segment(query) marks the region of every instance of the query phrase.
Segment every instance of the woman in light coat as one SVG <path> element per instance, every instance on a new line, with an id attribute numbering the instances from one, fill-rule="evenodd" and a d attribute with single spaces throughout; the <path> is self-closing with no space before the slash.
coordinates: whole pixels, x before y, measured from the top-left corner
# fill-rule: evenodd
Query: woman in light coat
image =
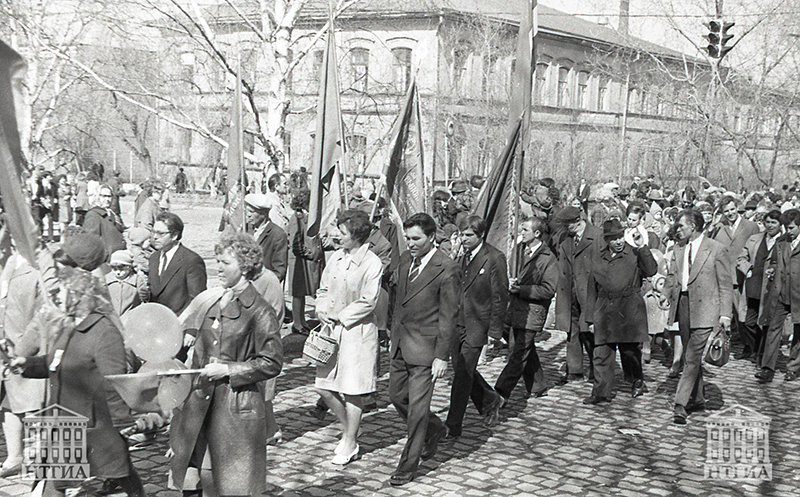
<path id="1" fill-rule="evenodd" d="M 316 295 L 317 317 L 332 330 L 332 336 L 339 342 L 336 353 L 327 364 L 318 366 L 315 385 L 321 396 L 343 426 L 343 437 L 334 452 L 333 464 L 344 465 L 359 458 L 359 449 L 356 439 L 362 415 L 362 396 L 376 391 L 378 334 L 375 312 L 379 296 L 383 265 L 377 255 L 369 251 L 367 242 L 371 229 L 368 214 L 361 211 L 349 210 L 341 214 L 337 223 L 341 234 L 339 248 L 331 256 L 322 274 L 320 286 Z"/>

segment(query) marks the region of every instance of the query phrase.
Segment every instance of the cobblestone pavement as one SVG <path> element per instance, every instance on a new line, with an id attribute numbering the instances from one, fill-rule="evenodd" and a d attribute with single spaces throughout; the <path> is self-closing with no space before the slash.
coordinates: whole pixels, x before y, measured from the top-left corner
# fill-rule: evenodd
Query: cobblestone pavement
<path id="1" fill-rule="evenodd" d="M 329 463 L 339 432 L 331 414 L 322 422 L 308 414 L 316 399 L 313 389 L 314 369 L 299 357 L 303 339 L 284 330 L 288 361 L 279 379 L 275 410 L 285 438 L 282 444 L 268 449 L 268 479 L 270 494 L 292 496 L 355 495 L 437 496 L 568 495 L 660 496 L 681 495 L 800 495 L 800 432 L 797 428 L 800 382 L 785 383 L 780 376 L 768 387 L 756 384 L 753 364 L 745 360 L 733 361 L 722 368 L 707 367 L 707 412 L 691 414 L 688 426 L 672 425 L 671 402 L 678 380 L 667 378 L 662 356 L 656 354 L 644 373 L 651 392 L 632 400 L 628 386 L 619 382 L 617 396 L 612 403 L 593 407 L 582 405 L 582 399 L 590 394 L 590 383 L 576 382 L 552 388 L 547 397 L 524 399 L 522 386 L 517 386 L 496 428 L 484 428 L 473 406 L 468 409 L 462 437 L 454 443 L 442 444 L 436 456 L 421 465 L 417 478 L 410 484 L 396 489 L 387 484 L 405 442 L 405 426 L 388 400 L 388 375 L 379 377 L 378 409 L 365 415 L 359 439 L 363 458 L 341 469 Z M 738 403 L 771 418 L 769 459 L 773 466 L 773 481 L 755 482 L 707 481 L 703 477 L 706 454 L 706 419 L 718 412 Z M 179 496 L 167 488 L 166 436 L 162 436 L 150 448 L 132 452 L 134 463 L 146 482 L 150 495 Z M 548 379 L 554 384 L 564 357 L 564 333 L 544 332 L 538 343 Z M 432 409 L 443 418 L 448 408 L 450 374 L 435 387 Z M 504 366 L 503 354 L 491 350 L 488 363 L 478 368 L 491 384 Z M 18 479 L 0 480 L 0 496 L 26 495 L 29 487 Z M 210 248 L 200 246 L 202 255 L 210 257 Z M 385 351 L 381 371 L 388 371 Z M 99 487 L 94 482 L 81 495 Z M 186 244 L 192 247 L 192 238 L 187 236 Z"/>

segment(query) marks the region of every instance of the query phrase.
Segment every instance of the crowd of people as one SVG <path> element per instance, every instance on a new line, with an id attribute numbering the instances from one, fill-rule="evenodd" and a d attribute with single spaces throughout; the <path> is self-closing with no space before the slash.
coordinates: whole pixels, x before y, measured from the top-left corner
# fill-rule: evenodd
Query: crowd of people
<path id="1" fill-rule="evenodd" d="M 56 204 L 41 200 L 62 183 L 37 172 L 27 183 L 34 211 L 59 212 L 60 245 L 39 248 L 37 268 L 12 249 L 0 275 L 1 346 L 8 359 L 2 381 L 3 431 L 8 451 L 0 478 L 19 473 L 23 455 L 22 418 L 54 401 L 91 419 L 87 438 L 92 475 L 104 479 L 103 493 L 121 490 L 132 496 L 146 494 L 125 443 L 145 443 L 169 425 L 171 485 L 189 495 L 202 495 L 203 484 L 217 495 L 257 495 L 265 490 L 267 444 L 281 443 L 280 416 L 272 411 L 284 355 L 279 331 L 285 321 L 296 334 L 322 333 L 336 344 L 332 358 L 315 366 L 318 400 L 309 413 L 321 419 L 330 411 L 341 424 L 341 438 L 329 461 L 342 467 L 361 458 L 358 437 L 363 413 L 374 408 L 382 354 L 389 354 L 388 396 L 407 427 L 408 437 L 389 483 L 400 487 L 415 479 L 419 463 L 436 455 L 440 442 L 460 438 L 471 399 L 487 428 L 495 427 L 520 379 L 526 398 L 538 399 L 560 384 L 589 380 L 592 390 L 582 402 L 590 407 L 609 402 L 622 391 L 635 398 L 649 393 L 644 374 L 655 346 L 668 358 L 668 377 L 678 378 L 671 419 L 685 425 L 691 413 L 705 408 L 703 365 L 707 342 L 720 333 L 730 333 L 742 346 L 736 359 L 755 362 L 755 380 L 765 385 L 775 378 L 787 316 L 795 323 L 785 381 L 795 380 L 800 369 L 800 277 L 800 203 L 800 185 L 787 186 L 780 191 L 734 192 L 704 182 L 672 192 L 649 177 L 623 189 L 613 182 L 559 189 L 551 178 L 527 182 L 523 190 L 517 242 L 511 255 L 486 241 L 490 225 L 473 211 L 484 179 L 457 180 L 432 194 L 431 213 L 416 213 L 397 226 L 385 201 L 348 183 L 348 207 L 316 237 L 307 236 L 309 193 L 305 180 L 276 173 L 245 196 L 246 233 L 224 230 L 215 249 L 220 286 L 208 288 L 205 260 L 183 242 L 184 221 L 171 211 L 165 184 L 153 180 L 141 185 L 132 226 L 125 226 L 119 211 L 120 185 L 104 180 L 103 170 L 91 171 L 74 195 L 82 198 L 62 218 Z M 147 301 L 161 304 L 179 316 L 186 332 L 177 359 L 202 372 L 192 380 L 192 393 L 173 412 L 133 413 L 102 377 L 139 371 L 143 364 L 122 339 L 122 317 Z M 546 327 L 567 333 L 563 364 L 543 364 L 536 350 L 536 338 Z M 453 373 L 447 418 L 443 421 L 429 410 L 434 386 L 450 369 Z M 489 346 L 508 349 L 505 367 L 493 383 L 479 371 Z M 63 495 L 66 482 L 45 482 L 45 495 Z M 620 390 L 615 375 L 617 350 L 626 387 Z"/>

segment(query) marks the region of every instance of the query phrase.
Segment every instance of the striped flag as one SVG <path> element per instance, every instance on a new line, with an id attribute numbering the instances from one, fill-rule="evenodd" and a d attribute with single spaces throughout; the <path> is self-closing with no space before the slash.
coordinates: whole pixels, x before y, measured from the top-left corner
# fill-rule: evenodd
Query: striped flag
<path id="1" fill-rule="evenodd" d="M 416 213 L 425 211 L 424 170 L 420 102 L 415 76 L 410 83 L 405 102 L 398 119 L 395 123 L 392 133 L 392 147 L 389 161 L 384 172 L 386 198 L 393 202 L 401 219 L 406 219 Z"/>
<path id="2" fill-rule="evenodd" d="M 317 122 L 314 143 L 314 152 L 311 166 L 312 170 L 311 195 L 307 233 L 309 237 L 318 236 L 321 227 L 334 224 L 337 212 L 341 205 L 340 180 L 340 168 L 344 153 L 344 139 L 341 113 L 340 96 L 333 25 L 331 21 L 326 42 L 326 46 L 320 71 L 319 82 L 320 86 L 317 110 Z"/>
<path id="3" fill-rule="evenodd" d="M 38 243 L 38 232 L 31 213 L 29 204 L 23 193 L 21 177 L 25 161 L 23 156 L 18 123 L 18 114 L 21 110 L 22 102 L 20 89 L 23 80 L 26 64 L 20 55 L 4 42 L 0 41 L 0 196 L 2 197 L 8 229 L 15 243 L 17 252 L 34 267 L 38 267 L 35 256 L 35 249 Z"/>
<path id="4" fill-rule="evenodd" d="M 237 231 L 244 231 L 245 227 L 244 215 L 244 196 L 246 192 L 246 187 L 243 182 L 245 165 L 244 161 L 243 142 L 242 95 L 240 73 L 237 69 L 234 97 L 231 113 L 231 129 L 229 138 L 226 189 L 226 200 L 220 230 L 227 229 Z"/>

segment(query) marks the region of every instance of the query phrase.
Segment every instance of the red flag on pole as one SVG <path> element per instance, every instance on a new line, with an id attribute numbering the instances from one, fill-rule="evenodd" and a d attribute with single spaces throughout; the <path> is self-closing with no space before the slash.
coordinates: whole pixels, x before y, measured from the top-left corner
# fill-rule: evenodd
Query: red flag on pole
<path id="1" fill-rule="evenodd" d="M 341 114 L 340 97 L 333 26 L 332 21 L 328 33 L 319 79 L 320 86 L 317 110 L 317 122 L 314 143 L 314 153 L 311 166 L 312 170 L 311 194 L 307 234 L 311 237 L 318 235 L 322 226 L 328 226 L 334 223 L 336 215 L 341 203 L 339 167 L 344 154 L 344 140 Z"/>
<path id="2" fill-rule="evenodd" d="M 383 174 L 385 185 L 386 198 L 393 202 L 401 219 L 406 219 L 416 213 L 425 211 L 424 172 L 420 105 L 415 76 L 410 83 L 405 102 L 398 119 L 395 123 L 392 133 L 392 149 L 389 161 Z"/>
<path id="3" fill-rule="evenodd" d="M 23 257 L 34 267 L 38 267 L 34 253 L 38 242 L 37 231 L 28 202 L 23 193 L 21 177 L 24 161 L 18 126 L 17 114 L 21 109 L 20 87 L 22 82 L 26 65 L 21 56 L 8 45 L 0 40 L 0 191 L 6 216 L 6 222 L 19 254 Z"/>
<path id="4" fill-rule="evenodd" d="M 231 129 L 229 138 L 226 189 L 226 200 L 221 229 L 231 229 L 237 231 L 245 230 L 244 196 L 246 192 L 245 179 L 245 168 L 243 148 L 242 90 L 241 92 L 240 68 L 237 68 L 234 97 L 231 112 Z"/>

